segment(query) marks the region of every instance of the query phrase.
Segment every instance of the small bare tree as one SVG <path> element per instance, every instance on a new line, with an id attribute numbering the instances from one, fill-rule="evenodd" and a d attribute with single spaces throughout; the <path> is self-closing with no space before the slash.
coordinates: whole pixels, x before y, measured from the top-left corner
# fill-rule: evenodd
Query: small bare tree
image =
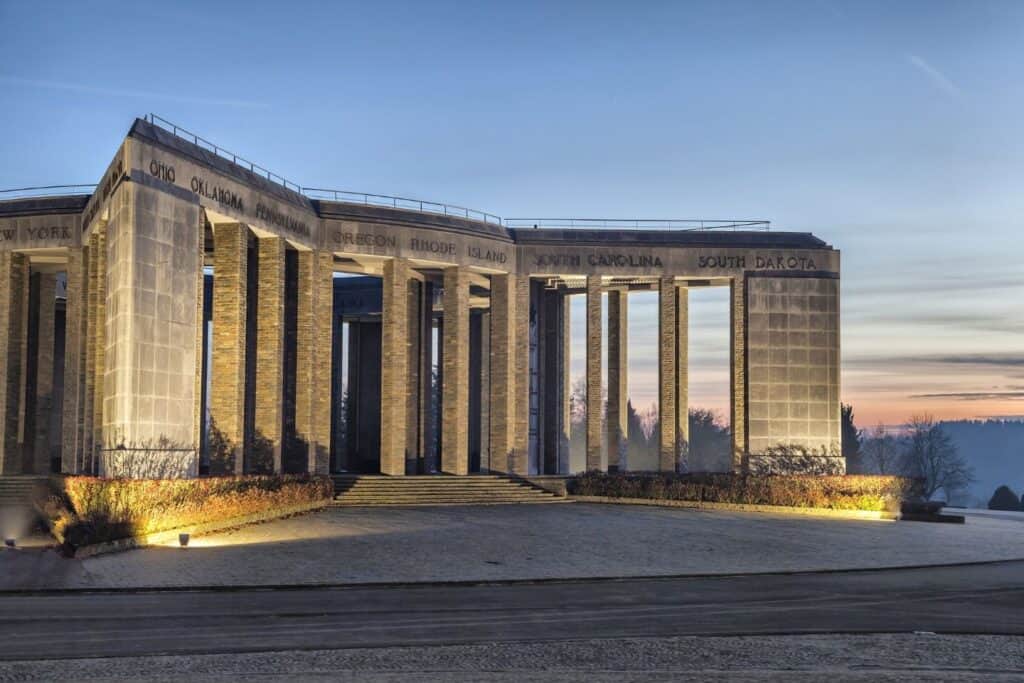
<path id="1" fill-rule="evenodd" d="M 927 500 L 940 490 L 945 491 L 947 501 L 961 493 L 974 481 L 973 470 L 959 453 L 951 438 L 930 415 L 912 416 L 906 427 L 907 436 L 902 456 L 903 474 L 922 479 L 924 487 L 923 494 Z"/>
<path id="2" fill-rule="evenodd" d="M 871 430 L 865 443 L 862 447 L 868 461 L 879 474 L 893 474 L 897 468 L 899 453 L 898 443 L 894 437 L 888 434 L 884 425 L 880 423 Z"/>

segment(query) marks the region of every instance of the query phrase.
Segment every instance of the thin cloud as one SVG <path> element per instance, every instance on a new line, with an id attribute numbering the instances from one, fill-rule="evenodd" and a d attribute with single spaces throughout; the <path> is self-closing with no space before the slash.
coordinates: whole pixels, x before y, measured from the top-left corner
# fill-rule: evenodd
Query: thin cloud
<path id="1" fill-rule="evenodd" d="M 961 96 L 962 92 L 951 80 L 921 57 L 916 55 L 907 55 L 908 61 L 923 74 L 936 87 L 950 96 L 957 98 Z"/>
<path id="2" fill-rule="evenodd" d="M 1024 391 L 990 391 L 988 392 L 960 392 L 938 393 L 914 394 L 908 397 L 912 399 L 949 399 L 963 401 L 1002 400 L 1024 400 Z"/>
<path id="3" fill-rule="evenodd" d="M 222 106 L 255 109 L 270 107 L 267 103 L 243 100 L 194 97 L 168 94 L 142 90 L 109 88 L 81 84 L 4 76 L 0 76 L 0 82 L 34 88 L 60 90 L 97 95 L 177 102 L 210 106 Z"/>
<path id="4" fill-rule="evenodd" d="M 1024 355 L 1016 353 L 992 353 L 990 354 L 931 355 L 909 356 L 905 355 L 889 356 L 848 356 L 843 358 L 843 363 L 853 365 L 905 364 L 909 363 L 924 364 L 990 366 L 1006 368 L 1024 367 Z"/>

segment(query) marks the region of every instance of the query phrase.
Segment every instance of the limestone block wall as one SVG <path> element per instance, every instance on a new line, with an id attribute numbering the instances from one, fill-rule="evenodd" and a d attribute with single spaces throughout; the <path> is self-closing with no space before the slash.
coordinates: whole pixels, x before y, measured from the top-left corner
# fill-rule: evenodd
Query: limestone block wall
<path id="1" fill-rule="evenodd" d="M 28 258 L 22 254 L 11 252 L 0 252 L 0 330 L 4 331 L 0 343 L 0 441 L 0 474 L 19 474 L 22 468 L 21 453 L 19 445 L 20 400 L 25 369 L 24 335 L 26 330 L 29 277 Z"/>
<path id="2" fill-rule="evenodd" d="M 156 188 L 133 182 L 122 184 L 112 199 L 107 235 L 105 369 L 102 402 L 102 472 L 108 476 L 159 477 L 193 476 L 196 472 L 197 454 L 194 401 L 197 342 L 199 283 L 195 273 L 203 267 L 195 247 L 202 225 L 198 204 Z"/>
<path id="3" fill-rule="evenodd" d="M 839 280 L 833 278 L 765 277 L 747 277 L 747 353 L 749 378 L 748 399 L 748 432 L 751 467 L 788 468 L 787 458 L 778 458 L 779 447 L 794 447 L 797 454 L 805 452 L 818 458 L 811 465 L 831 471 L 843 469 L 840 442 L 839 349 Z M 797 469 L 806 471 L 803 461 Z"/>

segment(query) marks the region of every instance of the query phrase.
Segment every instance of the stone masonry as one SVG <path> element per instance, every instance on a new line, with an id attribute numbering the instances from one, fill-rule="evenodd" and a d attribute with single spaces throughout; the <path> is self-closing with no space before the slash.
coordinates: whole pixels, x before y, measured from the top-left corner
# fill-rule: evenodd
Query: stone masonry
<path id="1" fill-rule="evenodd" d="M 490 416 L 489 427 L 490 431 L 491 467 L 498 472 L 512 471 L 511 460 L 513 445 L 512 432 L 514 417 L 513 401 L 515 380 L 513 351 L 514 341 L 513 337 L 515 316 L 515 278 L 506 274 L 491 275 L 490 380 Z"/>
<path id="2" fill-rule="evenodd" d="M 456 267 L 444 269 L 444 282 L 443 305 L 445 316 L 444 330 L 442 420 L 442 471 L 452 474 L 468 474 L 468 454 L 469 354 L 469 274 L 465 269 Z"/>
<path id="3" fill-rule="evenodd" d="M 678 350 L 676 340 L 677 327 L 676 312 L 677 301 L 674 277 L 662 277 L 659 286 L 659 355 L 659 411 L 660 419 L 659 442 L 659 470 L 665 472 L 676 472 L 678 455 L 677 449 L 676 400 L 676 367 Z"/>
<path id="4" fill-rule="evenodd" d="M 744 470 L 747 444 L 746 437 L 746 308 L 745 279 L 735 278 L 730 283 L 730 361 L 731 427 L 732 435 L 733 471 L 738 472 Z"/>
<path id="5" fill-rule="evenodd" d="M 408 342 L 407 315 L 408 263 L 400 259 L 393 259 L 384 263 L 383 276 L 383 290 L 382 333 L 380 470 L 382 474 L 405 475 L 407 427 L 406 392 L 410 390 L 408 383 Z"/>
<path id="6" fill-rule="evenodd" d="M 282 237 L 261 237 L 257 239 L 258 251 L 258 302 L 256 352 L 257 356 L 255 385 L 255 427 L 253 451 L 253 470 L 262 473 L 280 472 L 282 462 L 283 396 L 285 243 Z"/>
<path id="7" fill-rule="evenodd" d="M 675 289 L 676 295 L 676 375 L 675 387 L 676 425 L 678 450 L 677 461 L 679 467 L 687 462 L 689 450 L 689 432 L 688 369 L 689 365 L 688 342 L 689 335 L 688 322 L 688 287 L 678 285 Z"/>
<path id="8" fill-rule="evenodd" d="M 628 290 L 610 290 L 607 295 L 608 339 L 608 394 L 606 423 L 607 429 L 608 471 L 628 469 L 627 452 L 628 430 Z"/>
<path id="9" fill-rule="evenodd" d="M 217 380 L 210 395 L 211 443 L 211 473 L 224 474 L 241 474 L 244 466 L 243 456 L 245 397 L 247 280 L 247 256 L 248 230 L 246 226 L 236 223 L 225 223 L 214 226 L 214 270 L 212 371 Z"/>
<path id="10" fill-rule="evenodd" d="M 79 381 L 82 376 L 82 371 L 84 356 L 82 352 L 84 343 L 83 328 L 85 321 L 83 314 L 85 278 L 84 254 L 82 249 L 68 249 L 68 261 L 66 267 L 67 286 L 65 328 L 63 416 L 61 442 L 62 472 L 78 472 L 79 435 L 81 430 L 81 405 Z"/>
<path id="11" fill-rule="evenodd" d="M 25 328 L 24 320 L 27 315 L 28 287 L 28 260 L 24 255 L 11 252 L 0 252 L 0 330 L 8 331 L 0 339 L 0 349 L 3 353 L 0 357 L 0 427 L 4 431 L 0 437 L 0 474 L 20 474 L 22 465 L 18 441 L 20 396 L 25 363 L 22 352 L 23 342 L 21 336 Z"/>
<path id="12" fill-rule="evenodd" d="M 586 392 L 586 470 L 591 471 L 600 470 L 602 466 L 602 414 L 603 410 L 601 349 L 602 345 L 602 280 L 600 275 L 591 275 L 586 278 Z"/>

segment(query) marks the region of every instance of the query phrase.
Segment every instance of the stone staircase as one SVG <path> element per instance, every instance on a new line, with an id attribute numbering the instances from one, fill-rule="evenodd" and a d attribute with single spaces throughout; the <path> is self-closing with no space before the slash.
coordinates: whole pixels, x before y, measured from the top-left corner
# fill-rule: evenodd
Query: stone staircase
<path id="1" fill-rule="evenodd" d="M 474 505 L 560 503 L 569 502 L 567 499 L 524 481 L 493 475 L 473 475 L 463 476 L 441 475 L 392 476 L 377 475 L 334 475 L 335 494 L 333 506 L 399 505 Z"/>
<path id="2" fill-rule="evenodd" d="M 0 508 L 15 507 L 31 507 L 33 495 L 37 488 L 45 486 L 47 478 L 43 476 L 13 475 L 15 476 L 0 476 Z"/>

